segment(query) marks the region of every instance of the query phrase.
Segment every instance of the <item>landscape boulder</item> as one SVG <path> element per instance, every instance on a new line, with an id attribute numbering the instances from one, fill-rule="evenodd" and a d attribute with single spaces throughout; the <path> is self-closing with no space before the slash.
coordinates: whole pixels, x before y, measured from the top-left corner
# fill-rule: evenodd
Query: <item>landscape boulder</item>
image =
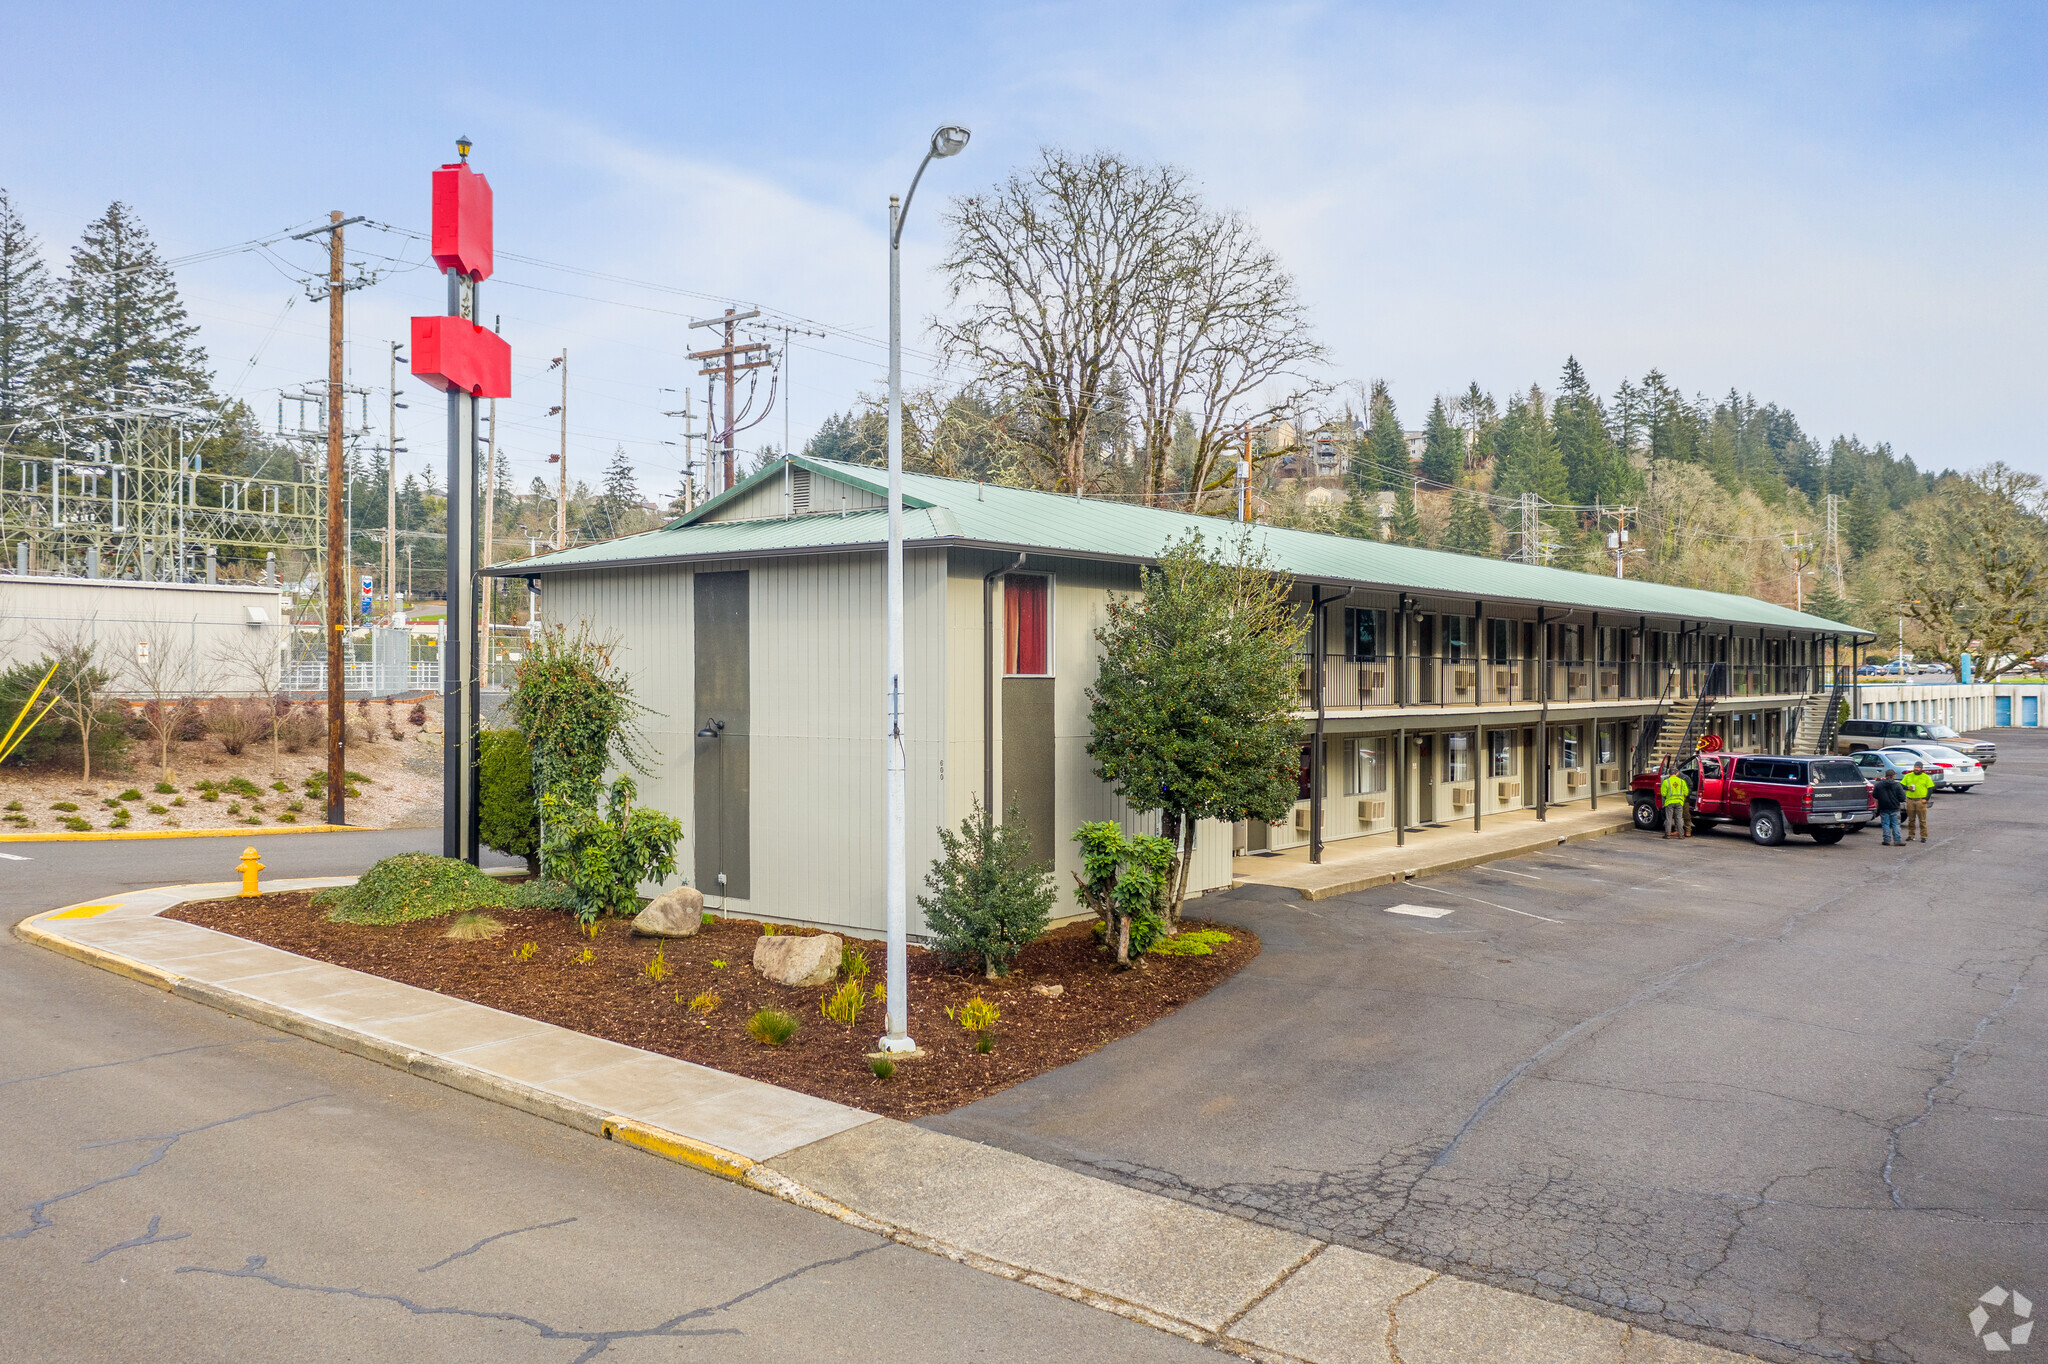
<path id="1" fill-rule="evenodd" d="M 768 981 L 789 986 L 814 987 L 829 984 L 835 979 L 840 968 L 843 940 L 836 934 L 808 936 L 777 934 L 758 938 L 752 964 Z"/>
<path id="2" fill-rule="evenodd" d="M 701 930 L 703 913 L 703 895 L 694 888 L 685 886 L 662 893 L 633 918 L 631 925 L 634 934 L 665 938 L 683 938 L 696 935 Z"/>

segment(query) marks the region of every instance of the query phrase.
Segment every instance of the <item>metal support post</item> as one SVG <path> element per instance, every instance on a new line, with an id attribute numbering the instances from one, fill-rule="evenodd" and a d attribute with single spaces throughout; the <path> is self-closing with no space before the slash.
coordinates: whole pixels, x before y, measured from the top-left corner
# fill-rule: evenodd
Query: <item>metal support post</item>
<path id="1" fill-rule="evenodd" d="M 446 524 L 447 612 L 442 641 L 443 752 L 444 769 L 443 856 L 476 864 L 480 861 L 476 740 L 480 700 L 476 665 L 478 608 L 477 462 L 476 458 L 477 398 L 458 389 L 448 393 L 448 444 Z M 447 274 L 449 315 L 475 321 L 478 282 L 452 270 Z"/>

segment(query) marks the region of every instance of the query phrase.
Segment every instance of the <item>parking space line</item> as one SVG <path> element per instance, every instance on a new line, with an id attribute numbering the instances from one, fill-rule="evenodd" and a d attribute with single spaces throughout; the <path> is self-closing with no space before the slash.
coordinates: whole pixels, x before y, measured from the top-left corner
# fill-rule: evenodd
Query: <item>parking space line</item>
<path id="1" fill-rule="evenodd" d="M 1433 886 L 1423 887 L 1433 893 L 1440 893 L 1466 899 L 1511 913 L 1560 925 L 1564 921 L 1503 905 L 1475 897 Z"/>

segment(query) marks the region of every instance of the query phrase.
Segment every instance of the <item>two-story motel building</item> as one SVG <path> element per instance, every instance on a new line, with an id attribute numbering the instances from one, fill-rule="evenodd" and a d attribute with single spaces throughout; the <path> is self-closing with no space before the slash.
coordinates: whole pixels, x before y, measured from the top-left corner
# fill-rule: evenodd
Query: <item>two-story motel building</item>
<path id="1" fill-rule="evenodd" d="M 1714 731 L 1731 747 L 1775 752 L 1813 745 L 1835 679 L 1867 632 L 1756 599 L 1293 530 L 1252 530 L 1312 619 L 1299 696 L 1308 727 L 1297 807 L 1277 825 L 1205 825 L 1198 833 L 1190 890 L 1228 887 L 1234 853 L 1326 844 L 1334 857 L 1365 840 L 1401 841 L 1414 829 L 1544 817 L 1553 808 L 1622 800 L 1633 772 L 1679 740 Z M 651 716 L 645 728 L 658 762 L 641 798 L 683 820 L 680 875 L 732 913 L 877 933 L 883 928 L 883 565 L 886 480 L 880 469 L 787 457 L 661 529 L 490 569 L 540 586 L 543 620 L 615 636 Z M 974 798 L 1019 811 L 1064 888 L 1078 866 L 1070 834 L 1083 820 L 1118 819 L 1146 828 L 1094 774 L 1085 749 L 1099 626 L 1111 594 L 1138 591 L 1143 566 L 1191 529 L 1230 535 L 1235 525 L 1164 510 L 906 474 L 906 722 L 912 880 L 937 856 L 937 827 L 959 824 Z"/>

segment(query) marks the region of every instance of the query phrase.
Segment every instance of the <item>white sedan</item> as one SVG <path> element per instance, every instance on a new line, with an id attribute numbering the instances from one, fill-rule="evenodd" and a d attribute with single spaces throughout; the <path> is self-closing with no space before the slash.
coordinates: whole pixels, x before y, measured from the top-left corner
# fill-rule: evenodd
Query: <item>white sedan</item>
<path id="1" fill-rule="evenodd" d="M 1985 769 L 1972 758 L 1946 746 L 1934 744 L 1890 745 L 1877 752 L 1908 773 L 1916 762 L 1921 763 L 1936 780 L 1936 789 L 1964 793 L 1985 781 Z"/>

